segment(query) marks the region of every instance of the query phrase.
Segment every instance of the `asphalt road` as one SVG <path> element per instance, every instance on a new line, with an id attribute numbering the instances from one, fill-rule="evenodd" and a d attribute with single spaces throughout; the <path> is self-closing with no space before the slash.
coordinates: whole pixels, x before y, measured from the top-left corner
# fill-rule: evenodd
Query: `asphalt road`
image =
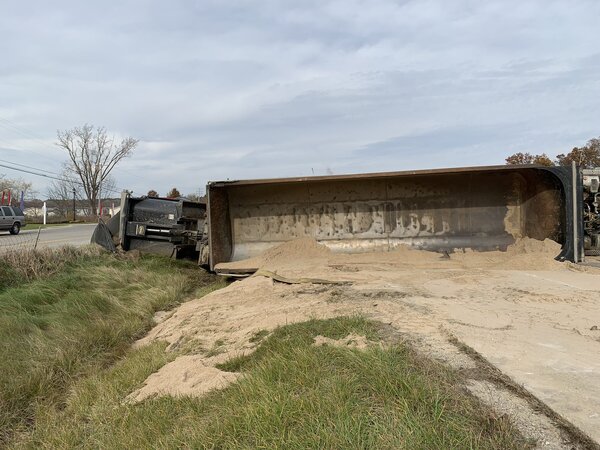
<path id="1" fill-rule="evenodd" d="M 59 247 L 65 245 L 81 246 L 90 243 L 90 239 L 96 224 L 75 224 L 69 225 L 46 228 L 41 230 L 38 243 L 38 247 Z M 25 239 L 33 239 L 38 231 L 39 225 L 29 225 L 22 229 L 19 236 Z M 0 235 L 0 238 L 5 237 Z"/>

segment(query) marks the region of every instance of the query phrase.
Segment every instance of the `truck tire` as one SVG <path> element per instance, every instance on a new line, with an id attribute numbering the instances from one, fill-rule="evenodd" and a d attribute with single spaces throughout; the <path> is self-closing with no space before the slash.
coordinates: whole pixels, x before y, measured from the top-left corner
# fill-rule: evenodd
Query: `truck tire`
<path id="1" fill-rule="evenodd" d="M 20 231 L 21 226 L 20 225 L 18 222 L 15 222 L 9 231 L 11 235 L 18 235 Z"/>

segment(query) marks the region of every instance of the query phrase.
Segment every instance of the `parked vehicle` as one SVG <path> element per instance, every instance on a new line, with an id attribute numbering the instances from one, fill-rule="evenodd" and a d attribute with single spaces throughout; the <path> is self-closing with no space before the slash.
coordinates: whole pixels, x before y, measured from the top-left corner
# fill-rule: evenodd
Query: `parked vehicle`
<path id="1" fill-rule="evenodd" d="M 25 217 L 23 211 L 18 207 L 12 206 L 0 206 L 0 231 L 8 231 L 11 233 L 9 234 L 18 235 L 22 227 L 26 226 Z"/>

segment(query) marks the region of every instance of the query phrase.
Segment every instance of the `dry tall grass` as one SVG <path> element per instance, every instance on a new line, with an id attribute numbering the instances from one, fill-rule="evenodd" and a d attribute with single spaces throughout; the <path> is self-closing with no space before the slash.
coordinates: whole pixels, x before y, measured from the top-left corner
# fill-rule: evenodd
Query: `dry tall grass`
<path id="1" fill-rule="evenodd" d="M 78 249 L 67 248 L 12 255 L 12 274 L 18 273 L 20 282 L 0 290 L 0 449 L 15 436 L 36 426 L 37 411 L 63 405 L 70 387 L 76 380 L 97 372 L 122 357 L 133 341 L 145 333 L 153 323 L 153 314 L 159 310 L 173 308 L 198 288 L 214 284 L 215 277 L 198 269 L 196 265 L 157 257 L 137 257 L 114 255 L 91 247 Z M 23 282 L 34 277 L 37 272 L 38 278 L 32 281 Z"/>
<path id="2" fill-rule="evenodd" d="M 35 249 L 31 248 L 19 248 L 2 252 L 0 256 L 0 290 L 12 286 L 27 282 L 59 272 L 66 264 L 80 261 L 87 258 L 96 257 L 105 252 L 102 248 L 96 245 L 88 245 L 90 246 L 78 247 L 66 246 L 52 249 L 48 248 Z"/>

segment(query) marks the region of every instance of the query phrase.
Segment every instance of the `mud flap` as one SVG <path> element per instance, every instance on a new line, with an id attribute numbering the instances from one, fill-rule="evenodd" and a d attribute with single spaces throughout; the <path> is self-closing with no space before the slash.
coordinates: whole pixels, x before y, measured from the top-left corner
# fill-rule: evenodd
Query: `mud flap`
<path id="1" fill-rule="evenodd" d="M 116 252 L 116 249 L 111 232 L 107 226 L 104 222 L 100 220 L 93 233 L 91 239 L 91 243 L 99 245 L 111 252 Z"/>

